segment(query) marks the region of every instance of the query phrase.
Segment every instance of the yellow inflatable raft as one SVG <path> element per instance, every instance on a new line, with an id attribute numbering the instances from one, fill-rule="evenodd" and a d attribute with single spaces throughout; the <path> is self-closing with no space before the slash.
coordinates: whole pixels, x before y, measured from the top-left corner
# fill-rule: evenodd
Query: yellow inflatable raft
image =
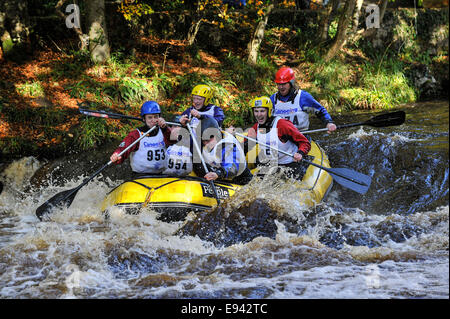
<path id="1" fill-rule="evenodd" d="M 108 194 L 102 204 L 102 210 L 107 212 L 114 206 L 123 208 L 129 213 L 139 213 L 141 208 L 148 207 L 162 213 L 160 219 L 165 220 L 183 220 L 189 211 L 207 210 L 216 205 L 217 203 L 214 193 L 208 182 L 201 178 L 197 177 L 193 174 L 189 176 L 173 177 L 160 175 L 146 176 L 125 182 L 114 189 Z M 305 206 L 310 207 L 323 200 L 332 186 L 332 176 L 320 168 L 309 165 L 302 181 L 295 186 L 299 188 L 299 195 Z M 221 200 L 231 197 L 244 186 L 217 180 L 214 184 Z M 313 157 L 312 162 L 328 168 L 330 167 L 328 158 L 318 144 L 311 142 L 311 151 L 307 154 Z"/>

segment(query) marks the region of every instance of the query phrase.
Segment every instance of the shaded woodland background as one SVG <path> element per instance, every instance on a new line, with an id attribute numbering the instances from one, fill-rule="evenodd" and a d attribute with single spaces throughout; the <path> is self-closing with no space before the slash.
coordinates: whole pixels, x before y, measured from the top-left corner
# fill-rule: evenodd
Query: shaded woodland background
<path id="1" fill-rule="evenodd" d="M 226 116 L 225 126 L 248 127 L 252 120 L 247 103 L 256 95 L 271 95 L 276 89 L 273 80 L 276 70 L 284 65 L 294 68 L 301 88 L 313 94 L 332 114 L 372 109 L 388 109 L 404 103 L 412 103 L 419 100 L 448 98 L 448 1 L 373 1 L 379 8 L 380 28 L 368 28 L 366 6 L 372 3 L 360 0 L 298 1 L 228 1 L 210 0 L 188 1 L 146 1 L 142 0 L 108 1 L 71 1 L 5 0 L 0 5 L 0 32 L 2 44 L 0 55 L 0 144 L 2 161 L 32 155 L 41 158 L 52 158 L 71 153 L 81 152 L 121 140 L 138 123 L 81 116 L 77 109 L 81 102 L 93 109 L 101 109 L 136 116 L 143 101 L 153 99 L 163 105 L 165 117 L 169 120 L 190 105 L 190 91 L 199 83 L 209 84 L 215 92 L 214 102 L 224 108 Z M 79 10 L 79 22 L 75 17 L 74 4 Z"/>

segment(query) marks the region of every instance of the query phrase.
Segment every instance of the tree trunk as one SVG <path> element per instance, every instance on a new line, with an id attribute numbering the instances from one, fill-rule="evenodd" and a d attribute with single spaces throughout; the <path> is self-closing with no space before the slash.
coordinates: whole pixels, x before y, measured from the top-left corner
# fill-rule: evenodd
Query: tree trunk
<path id="1" fill-rule="evenodd" d="M 194 44 L 197 34 L 200 28 L 200 26 L 203 21 L 204 10 L 200 8 L 200 1 L 196 1 L 198 2 L 195 5 L 195 13 L 192 14 L 192 21 L 193 21 L 188 31 L 187 38 L 188 45 L 190 46 Z M 194 2 L 189 2 L 188 0 L 188 7 L 190 4 L 192 12 L 194 9 Z"/>
<path id="2" fill-rule="evenodd" d="M 202 22 L 202 18 L 199 19 L 199 20 L 192 24 L 190 28 L 188 33 L 187 38 L 188 45 L 193 45 L 194 41 L 195 43 L 196 36 L 200 28 L 200 26 Z"/>
<path id="3" fill-rule="evenodd" d="M 110 58 L 110 50 L 107 33 L 105 17 L 105 4 L 104 0 L 92 0 L 86 1 L 87 9 L 87 13 L 89 32 L 89 49 L 92 61 L 96 63 L 103 63 Z"/>
<path id="4" fill-rule="evenodd" d="M 381 25 L 382 21 L 386 10 L 387 4 L 389 0 L 382 0 L 382 2 L 380 10 L 380 17 L 379 22 L 381 27 Z"/>
<path id="5" fill-rule="evenodd" d="M 359 24 L 359 20 L 361 9 L 363 2 L 363 0 L 357 0 L 356 2 L 356 6 L 353 15 L 353 33 L 356 33 L 358 29 Z"/>
<path id="6" fill-rule="evenodd" d="M 327 8 L 326 9 L 325 15 L 321 23 L 320 29 L 321 33 L 320 37 L 321 41 L 326 41 L 328 38 L 328 34 L 329 26 L 334 17 L 336 12 L 338 8 L 339 0 L 331 0 L 328 4 Z"/>
<path id="7" fill-rule="evenodd" d="M 2 47 L 5 57 L 9 57 L 13 59 L 21 57 L 31 53 L 30 31 L 31 29 L 27 1 L 23 0 L 3 0 L 0 4 L 0 39 L 5 35 L 5 36 L 1 42 L 0 48 Z"/>
<path id="8" fill-rule="evenodd" d="M 336 36 L 332 45 L 325 56 L 324 60 L 327 62 L 333 58 L 345 45 L 347 40 L 347 30 L 352 19 L 352 14 L 354 10 L 355 6 L 356 0 L 347 0 L 343 11 L 341 14 L 339 22 Z"/>
<path id="9" fill-rule="evenodd" d="M 263 40 L 265 28 L 267 24 L 269 15 L 275 6 L 271 3 L 268 7 L 264 16 L 259 22 L 256 28 L 252 38 L 249 43 L 247 47 L 248 49 L 248 57 L 247 62 L 251 64 L 256 64 L 259 50 L 259 48 Z"/>
<path id="10" fill-rule="evenodd" d="M 78 27 L 69 25 L 68 28 L 72 29 L 75 31 L 79 38 L 80 42 L 80 50 L 83 51 L 87 51 L 88 49 L 89 41 L 89 37 L 88 35 L 83 33 L 81 26 L 81 25 Z M 66 26 L 67 24 L 67 19 L 71 20 L 70 19 L 70 17 L 66 16 L 61 10 L 62 5 L 67 1 L 65 0 L 59 0 L 55 7 L 56 11 L 56 13 L 60 16 L 66 21 Z M 74 4 L 77 5 L 77 1 L 74 1 Z"/>
<path id="11" fill-rule="evenodd" d="M 379 29 L 375 28 L 370 28 L 366 29 L 363 29 L 359 30 L 355 33 L 354 33 L 352 41 L 356 42 L 357 41 L 363 37 L 366 38 L 373 37 L 377 33 Z M 381 0 L 381 4 L 379 20 L 380 28 L 382 23 L 384 15 L 386 10 L 387 4 L 389 0 Z"/>

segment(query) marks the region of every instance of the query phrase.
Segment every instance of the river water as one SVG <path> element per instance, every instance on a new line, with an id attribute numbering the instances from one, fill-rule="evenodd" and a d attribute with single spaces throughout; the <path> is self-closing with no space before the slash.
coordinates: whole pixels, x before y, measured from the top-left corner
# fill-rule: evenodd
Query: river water
<path id="1" fill-rule="evenodd" d="M 56 193 L 77 186 L 108 160 L 106 156 L 88 159 L 84 156 L 72 155 L 70 167 L 57 174 L 58 167 L 42 170 L 46 163 L 28 157 L 3 165 L 0 178 L 4 185 L 0 198 L 0 298 L 266 298 L 270 299 L 319 298 L 449 298 L 449 229 L 448 102 L 427 102 L 397 108 L 406 112 L 406 123 L 400 126 L 385 128 L 360 127 L 345 129 L 333 135 L 318 133 L 312 136 L 326 151 L 333 167 L 347 167 L 372 176 L 372 185 L 367 194 L 361 195 L 336 184 L 325 201 L 307 211 L 296 200 L 295 192 L 290 192 L 288 183 L 273 189 L 268 181 L 255 182 L 244 188 L 245 196 L 235 197 L 232 207 L 238 207 L 245 198 L 246 203 L 263 199 L 271 201 L 271 208 L 276 207 L 275 234 L 226 244 L 192 234 L 179 234 L 184 222 L 166 223 L 157 219 L 157 213 L 147 210 L 138 215 L 127 215 L 117 209 L 106 222 L 100 210 L 101 201 L 112 187 L 121 183 L 108 170 L 80 190 L 71 206 L 54 212 L 50 222 L 39 222 L 35 215 L 36 208 Z M 333 116 L 338 124 L 361 122 L 381 113 L 377 111 Z M 248 225 L 236 218 L 234 227 L 245 233 Z M 289 224 L 282 221 L 286 213 L 292 218 Z M 215 219 L 204 220 L 204 228 L 216 226 L 207 224 Z M 41 183 L 31 183 L 38 172 Z M 77 170 L 80 165 L 85 169 L 81 172 Z"/>

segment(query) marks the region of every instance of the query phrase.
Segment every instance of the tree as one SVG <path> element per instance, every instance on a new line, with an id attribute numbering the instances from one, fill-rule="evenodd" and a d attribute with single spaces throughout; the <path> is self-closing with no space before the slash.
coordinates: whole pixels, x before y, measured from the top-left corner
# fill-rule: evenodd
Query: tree
<path id="1" fill-rule="evenodd" d="M 354 26 L 352 35 L 351 36 L 351 41 L 356 42 L 363 37 L 367 37 L 366 38 L 375 36 L 379 30 L 379 28 L 367 28 L 369 29 L 363 28 L 357 31 L 357 26 Z M 396 0 L 379 0 L 378 4 L 380 9 L 379 14 L 379 23 L 381 27 L 383 20 L 384 16 L 387 6 L 388 2 L 393 2 Z M 356 14 L 356 10 L 361 10 L 361 7 L 357 5 L 355 9 L 355 16 Z"/>
<path id="2" fill-rule="evenodd" d="M 75 21 L 69 21 L 74 25 L 70 25 L 70 29 L 73 29 L 77 35 L 80 41 L 80 50 L 83 51 L 87 51 L 88 49 L 89 41 L 89 37 L 88 35 L 83 33 L 81 26 L 76 24 Z M 70 19 L 70 17 L 66 16 L 61 9 L 61 8 L 65 2 L 65 0 L 59 0 L 55 7 L 56 12 L 61 18 L 65 20 Z M 74 5 L 76 5 L 75 9 L 72 14 L 75 16 L 76 14 L 80 14 L 78 5 L 77 1 L 74 1 Z M 76 21 L 79 22 L 81 21 Z"/>
<path id="3" fill-rule="evenodd" d="M 193 15 L 193 19 L 187 35 L 186 39 L 189 45 L 192 45 L 195 41 L 198 32 L 202 23 L 207 22 L 220 28 L 224 28 L 224 22 L 228 22 L 232 20 L 231 19 L 229 12 L 233 10 L 235 6 L 230 6 L 226 1 L 220 0 L 196 0 L 195 12 Z"/>
<path id="4" fill-rule="evenodd" d="M 193 45 L 201 25 L 204 20 L 205 13 L 208 6 L 213 5 L 221 5 L 221 1 L 216 1 L 216 3 L 210 3 L 210 1 L 206 0 L 200 0 L 196 2 L 195 11 L 192 16 L 193 16 L 193 19 L 186 38 L 188 45 Z"/>
<path id="5" fill-rule="evenodd" d="M 123 0 L 118 7 L 118 12 L 122 13 L 122 14 L 126 20 L 130 21 L 139 17 L 143 15 L 147 15 L 153 13 L 154 11 L 151 6 L 146 3 L 142 3 L 138 0 Z"/>
<path id="6" fill-rule="evenodd" d="M 274 4 L 270 3 L 267 7 L 264 13 L 262 14 L 260 19 L 256 27 L 252 37 L 247 47 L 248 51 L 248 55 L 247 62 L 251 64 L 256 64 L 259 48 L 263 40 L 264 36 L 265 28 L 268 22 L 269 15 L 274 8 Z"/>
<path id="7" fill-rule="evenodd" d="M 330 24 L 332 20 L 333 20 L 338 8 L 339 2 L 339 0 L 330 0 L 327 4 L 327 6 L 322 20 L 320 26 L 320 37 L 321 41 L 326 41 L 328 38 L 328 33 Z"/>
<path id="8" fill-rule="evenodd" d="M 257 14 L 257 18 L 255 22 L 257 23 L 251 38 L 247 46 L 248 55 L 247 62 L 251 64 L 256 64 L 259 50 L 261 44 L 264 38 L 264 34 L 268 21 L 269 16 L 272 11 L 276 8 L 283 8 L 296 7 L 296 1 L 290 0 L 249 0 L 246 7 L 250 10 L 255 10 Z"/>
<path id="9" fill-rule="evenodd" d="M 96 63 L 102 63 L 110 58 L 110 49 L 107 32 L 106 26 L 105 15 L 105 0 L 90 0 L 86 1 L 87 9 L 87 16 L 89 32 L 89 50 L 92 61 Z"/>
<path id="10" fill-rule="evenodd" d="M 326 54 L 324 58 L 325 61 L 328 61 L 335 57 L 338 52 L 344 47 L 347 41 L 347 33 L 349 25 L 352 20 L 354 10 L 356 2 L 356 0 L 346 0 L 344 8 L 340 16 L 337 33 L 331 46 Z"/>
<path id="11" fill-rule="evenodd" d="M 4 35 L 5 31 L 9 34 L 9 38 L 2 43 L 3 50 L 6 56 L 13 58 L 16 57 L 25 51 L 30 51 L 31 46 L 30 41 L 30 19 L 28 13 L 28 8 L 27 1 L 23 0 L 4 0 L 0 2 L 0 37 Z"/>
<path id="12" fill-rule="evenodd" d="M 356 0 L 356 3 L 355 8 L 353 14 L 353 25 L 352 32 L 354 35 L 357 31 L 359 23 L 359 19 L 362 5 L 363 4 L 363 0 Z"/>
<path id="13" fill-rule="evenodd" d="M 84 33 L 80 25 L 74 25 L 69 27 L 75 31 L 79 38 L 81 43 L 80 48 L 82 51 L 89 50 L 92 61 L 96 63 L 104 63 L 110 56 L 110 49 L 107 32 L 105 17 L 105 4 L 104 0 L 86 0 L 85 2 L 87 14 L 87 23 L 86 23 L 88 32 Z M 67 21 L 70 17 L 65 15 L 61 9 L 66 0 L 59 0 L 55 7 L 56 12 L 64 19 Z M 79 20 L 81 20 L 81 16 L 77 1 L 74 1 L 75 7 L 76 10 L 71 14 L 76 15 L 80 15 Z"/>

